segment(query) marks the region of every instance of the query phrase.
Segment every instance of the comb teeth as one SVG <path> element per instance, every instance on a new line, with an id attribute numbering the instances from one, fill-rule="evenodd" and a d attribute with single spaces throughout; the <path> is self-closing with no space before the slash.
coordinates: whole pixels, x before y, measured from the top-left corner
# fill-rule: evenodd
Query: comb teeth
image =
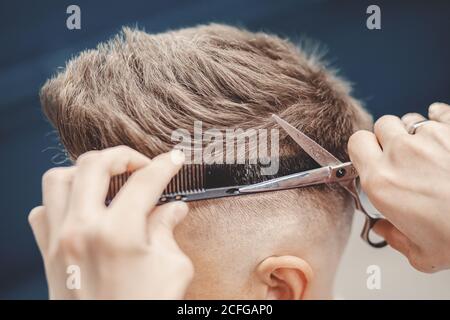
<path id="1" fill-rule="evenodd" d="M 164 191 L 163 196 L 170 196 L 187 193 L 204 192 L 205 183 L 204 164 L 194 164 L 192 165 L 184 165 L 178 173 L 172 179 Z"/>
<path id="2" fill-rule="evenodd" d="M 170 200 L 183 200 L 183 195 L 187 194 L 200 193 L 205 191 L 205 164 L 193 164 L 191 165 L 184 165 L 176 175 L 170 181 L 160 198 L 160 202 L 166 202 Z M 131 175 L 131 172 L 127 172 L 122 174 L 114 176 L 111 179 L 109 188 L 106 199 L 108 205 Z"/>

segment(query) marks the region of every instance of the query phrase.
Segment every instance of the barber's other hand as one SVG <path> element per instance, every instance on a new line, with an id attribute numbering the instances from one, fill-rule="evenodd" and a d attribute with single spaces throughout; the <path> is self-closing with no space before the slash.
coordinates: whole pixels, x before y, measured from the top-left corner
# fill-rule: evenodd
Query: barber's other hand
<path id="1" fill-rule="evenodd" d="M 188 257 L 181 251 L 173 237 L 173 228 L 184 218 L 188 211 L 187 205 L 182 202 L 174 202 L 155 207 L 159 197 L 170 180 L 179 170 L 184 159 L 183 154 L 179 151 L 163 154 L 151 160 L 136 151 L 124 146 L 120 146 L 100 151 L 92 151 L 80 156 L 73 167 L 51 169 L 43 176 L 43 205 L 32 210 L 29 220 L 44 261 L 49 289 L 49 296 L 53 299 L 182 299 L 193 274 L 193 266 Z M 107 208 L 104 203 L 111 176 L 123 173 L 127 171 L 135 171 Z M 71 287 L 68 271 L 77 273 L 77 268 L 80 272 L 80 289 Z"/>
<path id="2" fill-rule="evenodd" d="M 350 157 L 360 176 L 362 187 L 373 204 L 388 219 L 377 222 L 374 229 L 380 235 L 394 248 L 405 255 L 413 267 L 420 271 L 429 272 L 450 268 L 450 106 L 442 103 L 433 103 L 429 109 L 429 121 L 418 127 L 414 135 L 408 134 L 406 128 L 419 121 L 425 119 L 418 114 L 408 114 L 400 119 L 394 116 L 384 116 L 375 123 L 374 134 L 368 131 L 358 131 L 350 139 L 348 144 Z"/>

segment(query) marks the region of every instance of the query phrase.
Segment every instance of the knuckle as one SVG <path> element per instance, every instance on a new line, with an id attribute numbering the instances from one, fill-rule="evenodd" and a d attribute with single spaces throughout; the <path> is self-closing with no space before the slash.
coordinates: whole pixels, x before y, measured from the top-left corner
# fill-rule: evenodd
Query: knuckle
<path id="1" fill-rule="evenodd" d="M 115 146 L 109 149 L 105 149 L 103 152 L 110 150 L 115 150 L 121 152 L 130 152 L 135 150 L 130 147 L 126 145 L 118 145 L 116 146 Z"/>
<path id="2" fill-rule="evenodd" d="M 92 245 L 96 247 L 103 254 L 111 255 L 115 253 L 120 242 L 117 237 L 114 237 L 112 231 L 107 227 L 101 227 L 91 233 L 91 239 Z"/>
<path id="3" fill-rule="evenodd" d="M 386 125 L 386 123 L 388 123 L 392 121 L 396 121 L 398 119 L 396 116 L 390 115 L 384 115 L 378 119 L 375 123 L 374 126 L 375 130 L 379 130 L 380 129 Z"/>
<path id="4" fill-rule="evenodd" d="M 357 131 L 351 135 L 348 141 L 348 146 L 349 150 L 353 150 L 353 149 L 360 140 L 366 136 L 368 132 L 364 130 L 361 130 Z"/>
<path id="5" fill-rule="evenodd" d="M 33 226 L 36 220 L 40 219 L 40 218 L 44 213 L 44 208 L 43 206 L 39 206 L 34 208 L 30 211 L 30 212 L 28 216 L 28 221 L 31 226 Z"/>
<path id="6" fill-rule="evenodd" d="M 379 118 L 377 122 L 379 123 L 383 123 L 387 122 L 392 121 L 394 120 L 395 122 L 398 118 L 399 117 L 392 115 L 383 115 L 383 116 Z"/>
<path id="7" fill-rule="evenodd" d="M 439 119 L 442 115 L 446 114 L 450 114 L 450 106 L 443 103 L 437 102 L 433 102 L 429 107 L 428 111 L 430 116 L 439 117 Z"/>
<path id="8" fill-rule="evenodd" d="M 432 102 L 434 103 L 430 104 L 429 109 L 429 111 L 431 111 L 436 108 L 439 108 L 440 104 L 439 102 Z"/>
<path id="9" fill-rule="evenodd" d="M 351 135 L 348 141 L 348 151 L 350 158 L 355 157 L 363 157 L 365 148 L 364 147 L 364 146 L 368 140 L 369 141 L 374 138 L 374 134 L 372 132 L 365 130 L 359 130 Z"/>
<path id="10" fill-rule="evenodd" d="M 403 120 L 408 120 L 408 118 L 413 118 L 418 119 L 416 118 L 420 118 L 424 119 L 423 118 L 419 113 L 415 112 L 410 112 L 405 114 L 400 118 Z"/>
<path id="11" fill-rule="evenodd" d="M 52 168 L 46 171 L 42 177 L 42 181 L 43 185 L 47 185 L 52 184 L 56 182 L 64 180 L 65 178 L 64 171 L 65 173 L 66 168 L 62 167 L 55 167 L 57 168 Z"/>
<path id="12" fill-rule="evenodd" d="M 417 113 L 407 113 L 401 117 L 401 120 L 403 123 L 407 128 L 417 122 L 422 121 L 425 119 L 421 114 Z"/>
<path id="13" fill-rule="evenodd" d="M 86 242 L 86 235 L 84 231 L 79 228 L 70 227 L 65 227 L 61 232 L 59 239 L 57 251 L 65 256 L 79 256 L 84 250 Z"/>
<path id="14" fill-rule="evenodd" d="M 110 245 L 115 243 L 115 239 L 114 234 L 110 227 L 105 225 L 103 225 L 98 228 L 92 229 L 90 233 L 90 238 L 95 245 L 103 245 L 107 244 Z"/>
<path id="15" fill-rule="evenodd" d="M 76 161 L 76 164 L 81 166 L 88 165 L 89 165 L 98 161 L 101 156 L 100 152 L 98 151 L 89 151 L 79 156 Z"/>

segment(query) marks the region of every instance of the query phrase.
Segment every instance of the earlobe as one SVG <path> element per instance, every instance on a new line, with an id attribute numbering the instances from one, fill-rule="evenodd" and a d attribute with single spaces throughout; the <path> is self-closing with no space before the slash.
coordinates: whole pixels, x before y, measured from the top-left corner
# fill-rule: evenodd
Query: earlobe
<path id="1" fill-rule="evenodd" d="M 256 273 L 258 277 L 266 286 L 266 299 L 285 300 L 300 300 L 304 298 L 306 290 L 313 277 L 313 272 L 309 264 L 304 260 L 295 256 L 273 256 L 267 258 L 258 265 L 256 269 Z"/>

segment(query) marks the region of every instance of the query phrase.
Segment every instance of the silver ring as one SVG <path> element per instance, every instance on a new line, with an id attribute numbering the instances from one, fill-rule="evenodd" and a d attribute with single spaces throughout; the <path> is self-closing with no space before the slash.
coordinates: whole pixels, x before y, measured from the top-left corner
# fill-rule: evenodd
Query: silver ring
<path id="1" fill-rule="evenodd" d="M 426 123 L 430 121 L 431 120 L 426 119 L 424 120 L 423 120 L 416 122 L 409 126 L 409 128 L 407 130 L 408 133 L 413 135 L 414 134 L 415 134 L 418 128 L 422 126 Z"/>

